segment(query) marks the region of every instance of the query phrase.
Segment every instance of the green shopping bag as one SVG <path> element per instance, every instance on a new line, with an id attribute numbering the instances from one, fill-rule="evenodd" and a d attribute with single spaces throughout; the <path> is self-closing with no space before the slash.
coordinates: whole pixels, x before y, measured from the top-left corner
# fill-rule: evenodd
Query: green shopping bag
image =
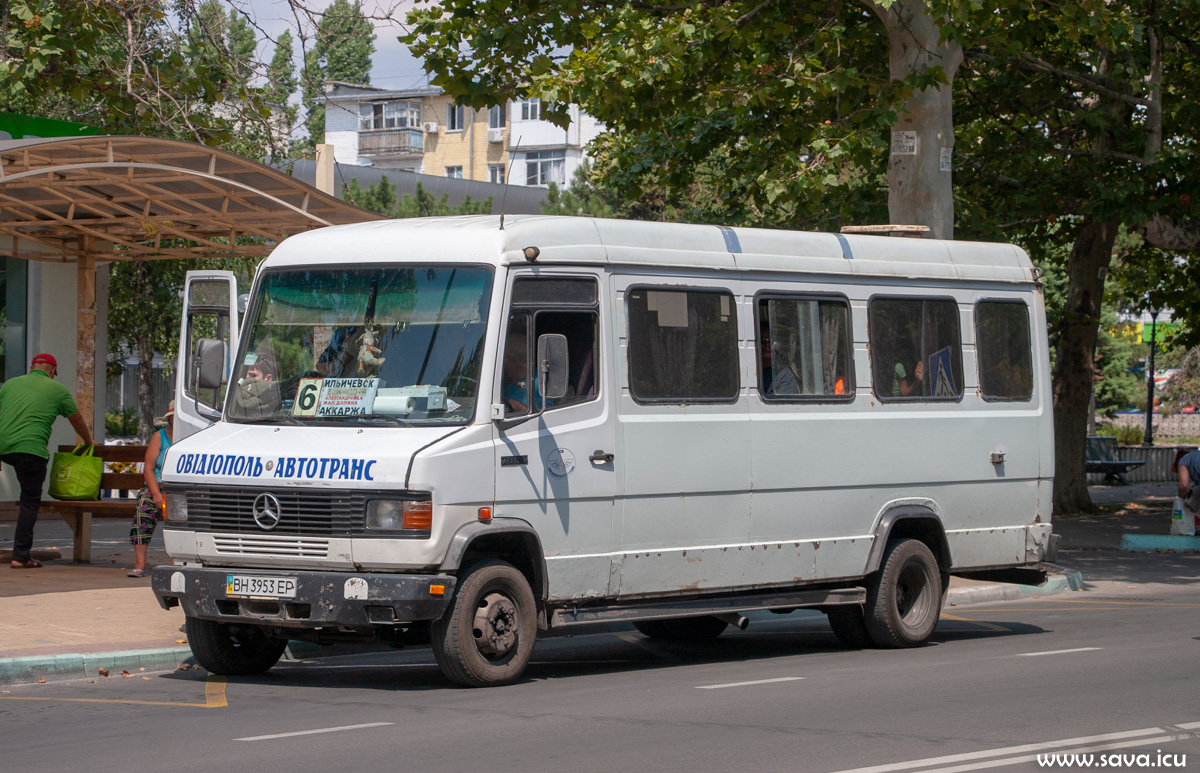
<path id="1" fill-rule="evenodd" d="M 94 447 L 89 446 L 82 455 L 76 454 L 83 445 L 79 444 L 71 453 L 58 452 L 54 454 L 51 469 L 49 495 L 57 500 L 98 500 L 104 461 L 93 455 Z"/>

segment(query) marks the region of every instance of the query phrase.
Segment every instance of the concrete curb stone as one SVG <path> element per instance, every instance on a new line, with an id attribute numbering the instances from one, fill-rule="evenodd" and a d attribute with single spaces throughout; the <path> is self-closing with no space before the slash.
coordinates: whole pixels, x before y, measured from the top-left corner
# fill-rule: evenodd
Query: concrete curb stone
<path id="1" fill-rule="evenodd" d="M 190 648 L 186 647 L 165 648 L 98 653 L 45 655 L 0 659 L 0 685 L 19 684 L 35 682 L 40 678 L 50 682 L 86 678 L 98 678 L 98 669 L 110 671 L 110 678 L 120 678 L 122 669 L 133 674 L 140 674 L 143 668 L 148 672 L 174 669 L 183 664 L 191 665 L 195 663 Z"/>
<path id="2" fill-rule="evenodd" d="M 1183 553 L 1200 552 L 1200 536 L 1166 535 L 1125 534 L 1122 538 L 1121 550 L 1131 552 L 1164 552 Z"/>
<path id="3" fill-rule="evenodd" d="M 1041 585 L 1028 585 L 993 583 L 976 586 L 952 587 L 947 595 L 946 605 L 963 606 L 967 605 L 1000 601 L 1016 600 L 1038 596 L 1047 596 L 1083 588 L 1083 580 L 1081 572 L 1046 563 L 1048 574 L 1046 582 Z"/>

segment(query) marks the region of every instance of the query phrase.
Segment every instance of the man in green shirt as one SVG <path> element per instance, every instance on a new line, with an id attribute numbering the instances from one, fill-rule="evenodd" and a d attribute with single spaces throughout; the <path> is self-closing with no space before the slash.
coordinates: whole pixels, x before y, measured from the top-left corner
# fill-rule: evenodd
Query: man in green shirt
<path id="1" fill-rule="evenodd" d="M 43 353 L 34 356 L 30 373 L 7 381 L 0 390 L 0 461 L 14 467 L 20 487 L 20 504 L 11 563 L 13 569 L 41 567 L 40 562 L 30 558 L 34 526 L 36 522 L 49 459 L 48 444 L 54 422 L 59 415 L 66 417 L 87 446 L 93 445 L 92 436 L 68 390 L 53 379 L 57 373 L 57 363 L 52 355 Z"/>

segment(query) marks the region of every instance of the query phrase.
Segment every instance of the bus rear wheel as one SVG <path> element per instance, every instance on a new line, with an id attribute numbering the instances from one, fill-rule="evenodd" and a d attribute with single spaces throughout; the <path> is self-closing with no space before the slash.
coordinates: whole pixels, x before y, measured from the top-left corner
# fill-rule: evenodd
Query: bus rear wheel
<path id="1" fill-rule="evenodd" d="M 536 636 L 536 603 L 528 582 L 521 572 L 505 561 L 490 559 L 472 565 L 462 576 L 450 606 L 441 619 L 431 625 L 431 643 L 435 658 L 446 677 L 457 684 L 473 687 L 497 686 L 512 683 L 521 676 L 530 659 Z"/>
<path id="2" fill-rule="evenodd" d="M 864 622 L 871 639 L 878 647 L 891 648 L 912 647 L 926 642 L 932 635 L 938 623 L 943 595 L 943 575 L 933 554 L 923 542 L 915 539 L 897 539 L 889 542 L 879 571 L 875 573 L 867 589 L 867 600 L 864 609 Z"/>
<path id="3" fill-rule="evenodd" d="M 873 646 L 873 640 L 866 627 L 862 606 L 855 604 L 832 606 L 825 610 L 833 633 L 840 643 L 851 649 L 863 649 Z"/>

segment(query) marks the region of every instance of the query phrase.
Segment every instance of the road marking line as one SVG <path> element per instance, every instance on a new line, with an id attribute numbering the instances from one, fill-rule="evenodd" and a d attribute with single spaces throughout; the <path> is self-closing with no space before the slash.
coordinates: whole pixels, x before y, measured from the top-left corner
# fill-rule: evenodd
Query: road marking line
<path id="1" fill-rule="evenodd" d="M 1078 599 L 1059 599 L 1057 603 L 1080 604 L 1109 605 L 1115 605 L 1128 606 L 1132 605 L 1139 606 L 1157 606 L 1180 607 L 1200 607 L 1200 604 L 1169 603 L 1167 602 L 1131 602 L 1109 601 Z"/>
<path id="2" fill-rule="evenodd" d="M 395 723 L 387 722 L 376 722 L 345 726 L 333 727 L 310 730 L 249 737 L 238 738 L 232 739 L 236 741 L 257 741 L 316 734 L 320 734 L 358 729 L 393 725 Z"/>
<path id="3" fill-rule="evenodd" d="M 58 697 L 12 696 L 0 696 L 0 700 L 101 703 L 135 705 L 212 708 L 222 708 L 228 705 L 225 693 L 226 677 L 209 674 L 206 678 L 205 691 L 205 703 L 174 702 L 125 699 L 62 698 Z"/>
<path id="4" fill-rule="evenodd" d="M 1095 647 L 1080 647 L 1082 648 L 1065 649 L 1061 650 L 1023 653 L 1019 653 L 1015 656 L 1024 656 L 1028 657 L 1048 655 L 1064 654 L 1080 652 L 1101 650 L 1103 648 Z"/>
<path id="5" fill-rule="evenodd" d="M 99 699 L 77 698 L 37 697 L 13 696 L 0 696 L 0 700 L 35 701 L 102 703 L 159 706 L 190 707 L 210 708 L 214 707 L 207 703 L 190 703 L 153 701 L 122 699 Z"/>
<path id="6" fill-rule="evenodd" d="M 1011 632 L 1009 628 L 994 624 L 957 616 L 942 612 L 939 617 L 954 621 L 969 622 L 973 624 L 985 628 L 983 629 L 1004 632 Z"/>
<path id="7" fill-rule="evenodd" d="M 696 689 L 719 689 L 733 687 L 748 686 L 802 680 L 806 677 L 783 677 L 777 678 L 711 685 L 697 686 Z"/>
<path id="8" fill-rule="evenodd" d="M 958 762 L 965 762 L 1054 749 L 1068 749 L 1074 745 L 1110 741 L 1117 742 L 1137 738 L 1128 745 L 1146 744 L 1158 741 L 1164 731 L 1158 727 L 1037 743 L 973 752 L 840 771 L 837 773 L 890 773 L 894 771 L 909 770 L 923 768 L 927 769 Z M 1012 764 L 1007 759 L 995 764 Z M 939 769 L 938 773 L 949 773 L 949 771 Z"/>
<path id="9" fill-rule="evenodd" d="M 226 690 L 226 680 L 224 676 L 208 674 L 206 680 L 205 691 L 206 703 L 207 707 L 216 708 L 228 707 L 225 690 Z"/>
<path id="10" fill-rule="evenodd" d="M 1132 741 L 1110 743 L 1087 747 L 1077 747 L 1053 750 L 1055 754 L 1079 754 L 1142 747 L 1192 738 L 1192 734 L 1176 734 L 1148 737 Z M 930 770 L 928 773 L 964 773 L 975 770 L 998 767 L 1005 767 L 1020 763 L 1037 761 L 1039 754 L 1024 755 Z"/>

